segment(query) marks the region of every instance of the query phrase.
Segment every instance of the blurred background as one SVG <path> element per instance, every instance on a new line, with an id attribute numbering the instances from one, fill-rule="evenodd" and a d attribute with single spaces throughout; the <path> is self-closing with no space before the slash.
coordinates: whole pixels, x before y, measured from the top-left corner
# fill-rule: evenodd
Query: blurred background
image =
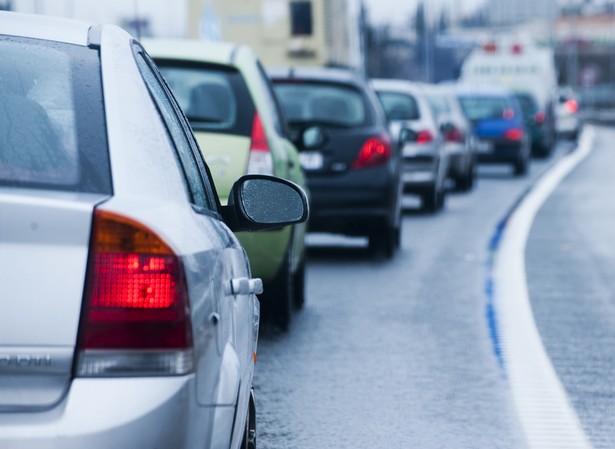
<path id="1" fill-rule="evenodd" d="M 238 42 L 250 45 L 267 67 L 308 65 L 346 67 L 360 71 L 370 78 L 398 78 L 435 83 L 458 79 L 463 61 L 470 52 L 501 33 L 529 36 L 539 45 L 550 47 L 554 55 L 559 85 L 570 86 L 576 91 L 586 114 L 615 108 L 615 0 L 472 0 L 463 2 L 454 0 L 411 0 L 403 3 L 393 0 L 175 0 L 105 0 L 0 0 L 0 9 L 59 16 L 116 24 L 141 37 L 187 37 Z"/>

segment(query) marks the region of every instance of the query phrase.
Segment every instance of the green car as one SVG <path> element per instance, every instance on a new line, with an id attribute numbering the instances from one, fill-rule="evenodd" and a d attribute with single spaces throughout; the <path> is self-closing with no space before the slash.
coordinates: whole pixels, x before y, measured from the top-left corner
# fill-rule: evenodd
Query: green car
<path id="1" fill-rule="evenodd" d="M 214 180 L 221 204 L 226 204 L 231 187 L 236 180 L 246 174 L 267 174 L 287 179 L 306 189 L 306 184 L 296 148 L 290 140 L 288 130 L 279 105 L 268 79 L 256 55 L 247 46 L 192 40 L 144 40 L 144 46 L 157 64 L 187 116 Z M 283 328 L 288 328 L 294 307 L 301 308 L 305 298 L 305 240 L 306 224 L 297 225 L 260 233 L 238 233 L 237 236 L 248 254 L 254 276 L 262 278 L 265 291 L 261 299 L 262 313 Z"/>

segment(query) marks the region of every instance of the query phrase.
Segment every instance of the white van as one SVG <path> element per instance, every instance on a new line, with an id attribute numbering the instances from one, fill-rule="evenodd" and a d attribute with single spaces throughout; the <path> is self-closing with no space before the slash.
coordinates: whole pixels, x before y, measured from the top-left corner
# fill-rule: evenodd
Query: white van
<path id="1" fill-rule="evenodd" d="M 479 85 L 491 84 L 508 88 L 512 90 L 532 93 L 542 107 L 552 101 L 557 84 L 557 76 L 552 48 L 537 46 L 531 39 L 512 36 L 504 36 L 497 39 L 490 40 L 481 47 L 475 50 L 467 57 L 462 66 L 460 81 L 464 83 L 469 83 Z"/>
<path id="2" fill-rule="evenodd" d="M 553 52 L 550 48 L 536 45 L 531 39 L 510 35 L 487 41 L 482 47 L 476 49 L 467 57 L 462 66 L 460 81 L 465 84 L 470 84 L 478 86 L 493 85 L 509 89 L 534 106 L 524 109 L 524 120 L 526 128 L 532 139 L 532 151 L 534 156 L 547 157 L 551 154 L 555 140 L 555 125 L 554 97 L 557 86 L 557 76 Z"/>

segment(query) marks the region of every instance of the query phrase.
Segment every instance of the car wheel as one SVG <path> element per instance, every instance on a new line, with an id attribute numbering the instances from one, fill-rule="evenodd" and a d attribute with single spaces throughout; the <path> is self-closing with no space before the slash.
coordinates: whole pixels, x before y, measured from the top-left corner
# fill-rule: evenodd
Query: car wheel
<path id="1" fill-rule="evenodd" d="M 247 413 L 245 430 L 241 447 L 243 449 L 256 449 L 257 445 L 256 432 L 256 419 L 255 406 L 253 392 L 251 389 L 249 404 Z"/>
<path id="2" fill-rule="evenodd" d="M 298 310 L 303 308 L 305 301 L 305 293 L 306 279 L 305 266 L 306 262 L 305 260 L 306 256 L 304 251 L 304 254 L 294 275 L 293 285 L 294 291 L 293 300 L 294 298 L 294 305 Z"/>
<path id="3" fill-rule="evenodd" d="M 294 304 L 294 297 L 293 276 L 291 270 L 290 250 L 288 250 L 285 258 L 275 277 L 264 290 L 264 296 L 263 301 L 264 307 L 267 311 L 267 316 L 271 318 L 272 322 L 283 330 L 288 330 L 292 317 L 292 311 Z"/>
<path id="4" fill-rule="evenodd" d="M 397 244 L 397 238 L 398 240 L 397 232 L 398 228 L 387 226 L 385 230 L 374 230 L 369 236 L 369 248 L 374 256 L 384 255 L 387 260 L 393 257 Z"/>
<path id="5" fill-rule="evenodd" d="M 472 190 L 474 185 L 475 177 L 475 164 L 471 164 L 468 168 L 465 174 L 455 180 L 457 190 L 465 192 Z"/>
<path id="6" fill-rule="evenodd" d="M 395 228 L 395 248 L 398 249 L 401 247 L 402 243 L 402 233 L 401 224 Z"/>
<path id="7" fill-rule="evenodd" d="M 425 211 L 432 213 L 436 212 L 438 209 L 438 204 L 439 200 L 438 195 L 438 191 L 434 185 L 433 189 L 427 192 L 423 193 L 421 197 L 422 207 Z"/>
<path id="8" fill-rule="evenodd" d="M 527 174 L 528 173 L 528 169 L 529 163 L 527 158 L 526 157 L 522 157 L 521 159 L 517 161 L 514 165 L 514 174 L 517 176 L 523 176 Z"/>
<path id="9" fill-rule="evenodd" d="M 437 200 L 437 210 L 440 210 L 444 208 L 446 201 L 446 192 L 443 187 L 443 189 L 438 192 L 436 202 Z"/>

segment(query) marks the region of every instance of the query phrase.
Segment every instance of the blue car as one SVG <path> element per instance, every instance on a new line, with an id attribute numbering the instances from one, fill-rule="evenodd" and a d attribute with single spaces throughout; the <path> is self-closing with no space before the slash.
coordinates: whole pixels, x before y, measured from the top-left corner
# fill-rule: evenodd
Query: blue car
<path id="1" fill-rule="evenodd" d="M 504 90 L 483 88 L 477 89 L 461 87 L 456 91 L 464 114 L 473 124 L 475 134 L 479 140 L 477 148 L 479 163 L 511 164 L 516 176 L 526 175 L 528 171 L 531 153 L 531 139 L 526 129 L 521 108 L 514 94 Z"/>

